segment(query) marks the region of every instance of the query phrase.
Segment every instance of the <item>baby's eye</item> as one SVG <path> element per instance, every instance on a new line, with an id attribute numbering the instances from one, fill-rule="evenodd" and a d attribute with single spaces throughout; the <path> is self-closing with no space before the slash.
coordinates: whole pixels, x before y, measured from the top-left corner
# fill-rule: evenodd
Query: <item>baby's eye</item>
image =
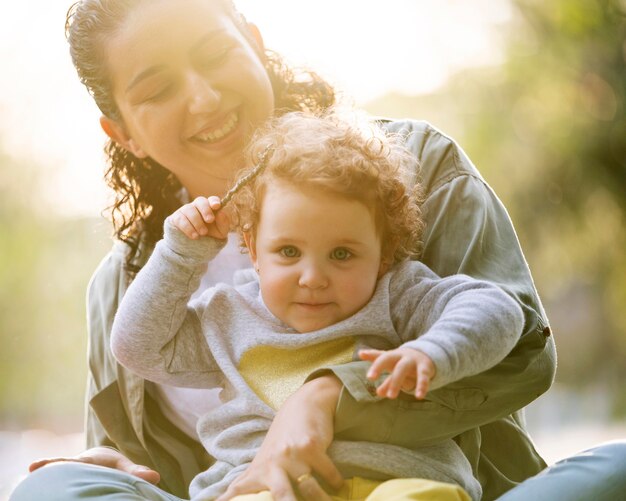
<path id="1" fill-rule="evenodd" d="M 331 258 L 337 260 L 343 261 L 348 259 L 352 257 L 352 253 L 348 250 L 342 247 L 334 249 L 331 253 Z"/>
<path id="2" fill-rule="evenodd" d="M 297 248 L 293 246 L 285 246 L 280 249 L 280 254 L 285 257 L 290 258 L 294 258 L 299 256 L 299 252 Z"/>

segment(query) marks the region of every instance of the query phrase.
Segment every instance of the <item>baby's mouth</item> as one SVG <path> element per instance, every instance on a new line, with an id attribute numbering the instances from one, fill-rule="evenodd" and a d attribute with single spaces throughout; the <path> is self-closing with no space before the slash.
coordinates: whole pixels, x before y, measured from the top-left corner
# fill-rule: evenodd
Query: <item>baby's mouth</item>
<path id="1" fill-rule="evenodd" d="M 200 133 L 195 135 L 194 139 L 209 145 L 220 140 L 235 130 L 239 122 L 239 117 L 236 111 L 233 111 L 228 114 L 220 127 L 213 128 L 205 130 Z"/>
<path id="2" fill-rule="evenodd" d="M 297 304 L 302 307 L 306 308 L 315 309 L 322 309 L 330 305 L 332 303 L 324 302 L 326 303 L 316 302 L 299 302 L 295 304 Z"/>

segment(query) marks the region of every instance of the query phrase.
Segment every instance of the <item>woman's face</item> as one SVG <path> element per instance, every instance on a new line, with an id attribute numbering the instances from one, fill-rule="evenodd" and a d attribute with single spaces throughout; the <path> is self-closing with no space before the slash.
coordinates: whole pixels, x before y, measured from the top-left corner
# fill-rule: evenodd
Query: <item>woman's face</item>
<path id="1" fill-rule="evenodd" d="M 105 44 L 106 63 L 112 80 L 114 97 L 122 116 L 122 123 L 104 119 L 103 128 L 121 145 L 139 157 L 151 157 L 175 174 L 192 196 L 223 194 L 240 165 L 242 151 L 251 134 L 273 113 L 274 101 L 272 87 L 260 56 L 262 49 L 260 36 L 255 37 L 260 46 L 253 47 L 233 21 L 218 3 L 205 0 L 165 0 L 154 2 L 143 2 L 128 17 L 117 32 Z"/>

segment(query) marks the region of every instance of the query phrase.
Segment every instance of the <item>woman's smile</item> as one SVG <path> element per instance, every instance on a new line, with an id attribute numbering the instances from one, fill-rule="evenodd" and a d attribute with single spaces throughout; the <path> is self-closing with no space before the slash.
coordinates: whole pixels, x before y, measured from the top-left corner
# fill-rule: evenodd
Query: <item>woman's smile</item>
<path id="1" fill-rule="evenodd" d="M 239 123 L 238 111 L 231 111 L 226 116 L 206 126 L 198 133 L 194 135 L 192 139 L 199 141 L 206 144 L 213 144 L 219 142 L 223 139 L 228 139 L 228 136 L 234 132 Z"/>
<path id="2" fill-rule="evenodd" d="M 247 139 L 248 133 L 246 132 L 245 121 L 240 118 L 242 114 L 242 110 L 238 108 L 220 116 L 218 119 L 208 121 L 196 128 L 198 132 L 194 133 L 189 139 L 194 147 L 200 147 L 203 153 L 207 153 L 212 157 L 224 157 L 230 155 L 239 155 Z M 210 166 L 208 159 L 206 166 Z M 213 174 L 218 174 L 215 170 Z M 224 176 L 223 177 L 228 178 L 231 176 Z"/>
<path id="3" fill-rule="evenodd" d="M 252 133 L 272 115 L 274 108 L 274 95 L 268 74 L 263 65 L 262 40 L 247 30 L 247 25 L 236 25 L 229 15 L 205 0 L 187 0 L 183 9 L 175 2 L 142 2 L 118 31 L 108 38 L 108 60 L 115 96 L 121 115 L 129 149 L 139 158 L 150 157 L 175 174 L 191 196 L 221 194 L 227 187 L 223 180 L 229 180 L 241 166 L 243 150 Z"/>

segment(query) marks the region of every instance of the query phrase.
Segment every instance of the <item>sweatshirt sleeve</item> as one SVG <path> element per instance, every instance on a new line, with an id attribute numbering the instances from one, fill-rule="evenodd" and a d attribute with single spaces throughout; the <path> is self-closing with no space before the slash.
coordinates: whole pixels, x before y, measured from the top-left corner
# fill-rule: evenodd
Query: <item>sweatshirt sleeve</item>
<path id="1" fill-rule="evenodd" d="M 464 275 L 455 275 L 444 278 L 424 272 L 422 263 L 408 262 L 401 265 L 390 281 L 390 309 L 392 320 L 405 346 L 421 351 L 430 357 L 434 363 L 437 371 L 430 388 L 435 389 L 464 378 L 488 370 L 506 357 L 521 337 L 524 320 L 520 306 L 500 288 L 490 283 L 473 279 Z"/>
<path id="2" fill-rule="evenodd" d="M 166 219 L 163 240 L 158 242 L 152 255 L 129 287 L 121 302 L 113 323 L 111 337 L 111 349 L 119 363 L 148 380 L 169 385 L 189 387 L 210 387 L 217 385 L 219 373 L 203 334 L 198 313 L 187 305 L 191 296 L 197 289 L 211 259 L 221 250 L 226 242 L 207 237 L 192 241 L 177 229 Z"/>

